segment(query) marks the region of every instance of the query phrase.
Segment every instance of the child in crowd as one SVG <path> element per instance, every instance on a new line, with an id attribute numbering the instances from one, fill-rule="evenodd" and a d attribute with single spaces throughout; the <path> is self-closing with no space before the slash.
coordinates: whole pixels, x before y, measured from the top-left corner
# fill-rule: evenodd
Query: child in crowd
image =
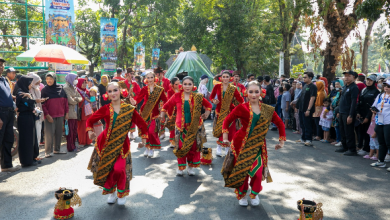
<path id="1" fill-rule="evenodd" d="M 89 92 L 90 97 L 90 101 L 93 112 L 96 112 L 99 108 L 99 102 L 98 89 L 96 86 L 92 86 Z M 94 131 L 97 136 L 101 135 L 100 134 L 103 130 L 103 125 L 100 120 L 98 122 L 94 124 Z"/>
<path id="2" fill-rule="evenodd" d="M 90 100 L 92 109 L 94 112 L 98 110 L 98 99 L 97 94 L 98 88 L 94 86 L 92 87 L 91 88 L 89 92 L 90 96 Z"/>
<path id="3" fill-rule="evenodd" d="M 322 126 L 323 134 L 324 137 L 323 138 L 321 141 L 321 142 L 326 143 L 330 143 L 329 140 L 329 133 L 333 118 L 333 112 L 329 110 L 330 100 L 329 98 L 325 98 L 323 102 L 323 108 L 322 112 L 320 116 L 320 120 L 319 125 Z"/>
<path id="4" fill-rule="evenodd" d="M 291 87 L 291 85 L 287 83 L 283 85 L 283 90 L 281 102 L 281 111 L 283 116 L 283 120 L 284 120 L 286 128 L 288 128 L 289 116 L 289 107 L 291 100 L 291 94 L 289 91 Z"/>
<path id="5" fill-rule="evenodd" d="M 283 120 L 283 118 L 281 110 L 281 103 L 282 99 L 283 87 L 279 87 L 278 90 L 278 94 L 279 94 L 277 98 L 277 102 L 275 108 L 276 111 L 280 118 Z"/>
<path id="6" fill-rule="evenodd" d="M 376 136 L 376 132 L 374 131 L 375 125 L 375 114 L 373 114 L 371 119 L 371 123 L 368 130 L 367 129 L 367 134 L 371 135 L 370 136 L 370 144 L 369 142 L 370 148 L 370 152 L 369 154 L 364 156 L 363 158 L 367 159 L 376 160 L 374 161 L 378 160 L 378 156 L 379 144 L 378 140 Z"/>

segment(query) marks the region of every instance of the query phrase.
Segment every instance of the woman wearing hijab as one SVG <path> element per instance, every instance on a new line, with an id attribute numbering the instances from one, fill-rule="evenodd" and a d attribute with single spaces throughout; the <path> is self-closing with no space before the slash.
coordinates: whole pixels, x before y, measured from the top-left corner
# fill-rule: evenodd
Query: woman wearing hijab
<path id="1" fill-rule="evenodd" d="M 68 118 L 68 105 L 67 98 L 66 94 L 61 85 L 56 85 L 56 74 L 49 72 L 46 76 L 46 80 L 47 86 L 44 87 L 41 92 L 42 98 L 48 98 L 42 106 L 44 114 L 45 120 L 44 133 L 45 131 L 45 157 L 51 157 L 53 152 L 53 144 L 54 146 L 54 154 L 67 154 L 63 151 L 60 151 L 62 134 L 63 130 L 62 130 L 64 123 L 64 119 L 67 120 Z"/>
<path id="2" fill-rule="evenodd" d="M 323 101 L 325 98 L 326 97 L 324 87 L 325 87 L 325 83 L 321 80 L 316 82 L 317 90 L 317 95 L 315 105 L 315 111 L 313 114 L 314 121 L 316 126 L 316 137 L 313 139 L 318 141 L 322 139 L 321 138 L 323 133 L 321 126 L 319 125 L 320 117 L 321 114 L 323 109 Z"/>
<path id="3" fill-rule="evenodd" d="M 66 83 L 64 87 L 64 90 L 67 96 L 67 98 L 69 109 L 69 114 L 68 125 L 69 131 L 67 137 L 66 135 L 67 141 L 67 148 L 68 152 L 76 151 L 80 151 L 77 149 L 75 144 L 77 136 L 78 105 L 82 100 L 81 94 L 76 91 L 75 86 L 78 84 L 77 75 L 73 73 L 70 73 L 65 77 Z"/>
<path id="4" fill-rule="evenodd" d="M 79 147 L 80 148 L 84 146 L 90 145 L 92 142 L 88 135 L 86 131 L 86 122 L 93 112 L 92 113 L 92 108 L 90 103 L 89 94 L 88 90 L 86 89 L 87 83 L 86 79 L 82 78 L 79 78 L 78 81 L 77 86 L 77 90 L 81 96 L 82 100 L 82 101 L 78 103 L 78 107 L 80 108 L 80 113 L 81 113 L 77 124 L 77 128 Z M 104 75 L 102 78 L 103 79 Z"/>
<path id="5" fill-rule="evenodd" d="M 41 98 L 34 99 L 29 92 L 31 90 L 33 81 L 34 79 L 31 77 L 23 76 L 17 81 L 18 89 L 16 97 L 16 105 L 18 109 L 19 115 L 17 120 L 19 133 L 20 138 L 18 151 L 19 157 L 20 162 L 22 167 L 34 166 L 38 164 L 37 158 L 39 154 L 39 150 L 35 125 L 35 104 L 43 102 L 46 99 L 39 99 Z"/>
<path id="6" fill-rule="evenodd" d="M 34 100 L 39 99 L 41 99 L 41 93 L 40 88 L 41 78 L 36 74 L 32 72 L 31 72 L 26 75 L 33 78 L 31 89 L 30 88 L 29 92 Z M 36 108 L 38 109 L 35 114 L 36 116 L 35 126 L 37 135 L 37 138 L 38 144 L 44 141 L 41 139 L 42 123 L 44 120 L 43 114 L 38 112 L 42 112 L 42 104 L 37 102 L 36 104 Z"/>
<path id="7" fill-rule="evenodd" d="M 103 97 L 104 94 L 106 94 L 107 86 L 109 82 L 109 77 L 107 75 L 103 75 L 102 77 L 101 75 L 101 82 L 98 86 L 98 90 L 100 95 L 100 103 L 102 108 L 105 105 L 110 104 L 111 101 L 109 99 L 105 100 Z"/>
<path id="8" fill-rule="evenodd" d="M 331 97 L 331 107 L 330 107 L 333 112 L 333 116 L 337 116 L 338 112 L 338 107 L 342 89 L 343 86 L 344 88 L 344 84 L 343 80 L 339 79 L 336 79 L 334 82 L 335 93 L 331 94 L 330 99 Z M 341 145 L 341 138 L 340 134 L 338 117 L 334 117 L 332 124 L 335 129 L 336 135 L 336 141 L 331 143 L 333 145 L 340 147 Z"/>

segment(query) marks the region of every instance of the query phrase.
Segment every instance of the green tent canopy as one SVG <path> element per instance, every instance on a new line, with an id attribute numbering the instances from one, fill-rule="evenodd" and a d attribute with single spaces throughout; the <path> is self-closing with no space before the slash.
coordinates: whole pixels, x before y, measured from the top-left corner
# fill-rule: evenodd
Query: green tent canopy
<path id="1" fill-rule="evenodd" d="M 193 78 L 196 86 L 198 87 L 200 82 L 200 77 L 205 74 L 209 76 L 209 81 L 207 86 L 209 91 L 211 92 L 213 85 L 212 83 L 214 75 L 210 72 L 196 51 L 188 51 L 186 52 L 181 52 L 177 57 L 173 64 L 172 64 L 168 70 L 165 75 L 166 78 L 171 79 L 177 76 L 177 74 L 184 72 L 188 72 L 188 76 L 194 77 Z"/>

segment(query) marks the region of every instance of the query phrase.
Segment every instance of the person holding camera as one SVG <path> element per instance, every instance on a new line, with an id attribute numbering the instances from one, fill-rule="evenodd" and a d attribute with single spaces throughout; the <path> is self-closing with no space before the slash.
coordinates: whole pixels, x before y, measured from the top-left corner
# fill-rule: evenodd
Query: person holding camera
<path id="1" fill-rule="evenodd" d="M 378 162 L 370 164 L 373 167 L 379 167 L 383 168 L 386 167 L 385 159 L 387 153 L 390 149 L 390 135 L 389 137 L 390 131 L 390 78 L 383 83 L 384 89 L 384 93 L 377 96 L 371 108 L 371 112 L 376 113 L 375 118 L 375 124 L 376 122 L 375 130 L 379 143 L 379 147 Z M 390 172 L 390 167 L 386 170 Z"/>

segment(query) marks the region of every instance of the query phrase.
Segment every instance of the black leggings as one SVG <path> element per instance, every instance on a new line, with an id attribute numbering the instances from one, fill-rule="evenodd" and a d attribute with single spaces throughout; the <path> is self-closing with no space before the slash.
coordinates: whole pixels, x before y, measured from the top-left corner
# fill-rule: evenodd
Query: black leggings
<path id="1" fill-rule="evenodd" d="M 390 125 L 376 125 L 375 130 L 378 139 L 379 145 L 379 150 L 378 159 L 380 162 L 384 162 L 384 160 L 388 151 L 389 149 L 390 151 Z"/>

